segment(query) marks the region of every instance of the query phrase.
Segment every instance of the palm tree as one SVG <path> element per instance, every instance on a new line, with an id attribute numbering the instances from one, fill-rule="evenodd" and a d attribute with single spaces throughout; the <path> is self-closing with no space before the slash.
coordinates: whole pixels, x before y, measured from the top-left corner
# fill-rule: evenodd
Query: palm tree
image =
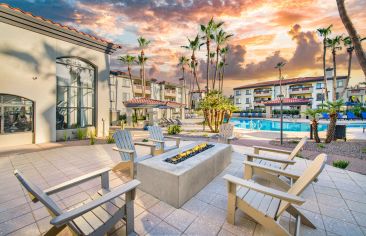
<path id="1" fill-rule="evenodd" d="M 140 65 L 140 76 L 142 83 L 142 97 L 145 97 L 145 85 L 144 85 L 145 83 L 143 77 L 144 79 L 144 66 L 146 62 L 148 59 L 148 58 L 144 56 L 143 58 L 141 55 L 138 55 L 136 62 L 136 64 Z"/>
<path id="2" fill-rule="evenodd" d="M 282 78 L 283 80 L 282 73 L 282 69 L 285 65 L 287 63 L 283 62 L 278 62 L 275 67 L 275 68 L 279 70 L 279 74 L 280 88 L 280 122 L 280 143 L 282 146 L 283 142 L 283 101 L 282 84 Z"/>
<path id="3" fill-rule="evenodd" d="M 218 67 L 219 67 L 218 70 L 219 71 L 218 76 L 218 91 L 222 92 L 222 83 L 223 75 L 222 77 L 224 70 L 224 62 L 225 61 L 221 60 Z"/>
<path id="4" fill-rule="evenodd" d="M 180 66 L 182 70 L 183 87 L 185 102 L 186 104 L 187 102 L 186 92 L 185 90 L 186 86 L 185 73 L 185 66 L 189 65 L 189 59 L 184 56 L 182 56 L 179 58 L 179 62 L 178 66 Z"/>
<path id="5" fill-rule="evenodd" d="M 332 102 L 335 102 L 337 98 L 336 95 L 337 82 L 336 57 L 336 51 L 341 49 L 340 42 L 341 44 L 342 36 L 336 36 L 333 38 L 328 38 L 327 41 L 327 47 L 331 48 L 332 53 L 333 69 L 333 89 L 332 98 Z"/>
<path id="6" fill-rule="evenodd" d="M 226 44 L 229 38 L 233 36 L 233 34 L 228 34 L 224 31 L 221 29 L 215 34 L 214 38 L 216 43 L 216 63 L 214 75 L 213 82 L 213 91 L 215 88 L 215 84 L 217 73 L 219 61 L 219 56 L 220 50 L 224 44 Z"/>
<path id="7" fill-rule="evenodd" d="M 364 51 L 361 43 L 359 39 L 359 36 L 352 22 L 347 13 L 347 11 L 345 7 L 344 0 L 336 0 L 339 13 L 341 19 L 343 24 L 346 29 L 354 47 L 356 56 L 357 56 L 360 65 L 362 69 L 365 76 L 366 78 L 366 55 Z"/>
<path id="8" fill-rule="evenodd" d="M 222 59 L 222 63 L 221 80 L 221 84 L 219 84 L 219 87 L 222 87 L 218 89 L 222 92 L 223 88 L 223 82 L 224 78 L 225 66 L 227 65 L 226 62 L 226 56 L 229 50 L 229 47 L 227 46 L 223 48 L 220 51 L 220 56 Z"/>
<path id="9" fill-rule="evenodd" d="M 193 76 L 196 82 L 198 90 L 200 90 L 200 88 L 197 76 L 196 69 L 198 64 L 196 59 L 195 52 L 200 49 L 200 47 L 205 43 L 200 43 L 198 33 L 194 40 L 190 40 L 188 37 L 189 44 L 186 46 L 180 46 L 187 49 L 188 49 L 192 51 L 191 61 L 191 65 L 193 69 Z"/>
<path id="10" fill-rule="evenodd" d="M 322 111 L 321 109 L 312 109 L 308 108 L 304 113 L 306 115 L 310 117 L 311 119 L 312 130 L 314 137 L 316 143 L 320 143 L 321 142 L 318 134 L 318 120 L 320 115 Z"/>
<path id="11" fill-rule="evenodd" d="M 348 58 L 348 69 L 347 78 L 343 89 L 340 94 L 340 97 L 343 98 L 345 92 L 348 86 L 350 78 L 351 72 L 351 67 L 352 59 L 354 48 L 352 44 L 352 41 L 349 36 L 343 39 L 343 43 L 346 48 L 347 48 Z"/>
<path id="12" fill-rule="evenodd" d="M 151 41 L 146 39 L 141 36 L 136 40 L 138 40 L 139 48 L 141 49 L 141 53 L 139 57 L 139 60 L 141 68 L 141 72 L 142 88 L 142 97 L 145 97 L 145 88 L 146 84 L 145 77 L 145 63 L 147 59 L 147 58 L 145 59 L 144 53 L 144 49 L 146 49 L 151 42 Z"/>
<path id="13" fill-rule="evenodd" d="M 127 65 L 127 66 L 129 77 L 131 84 L 132 96 L 135 97 L 134 89 L 134 85 L 131 73 L 131 66 L 135 61 L 136 56 L 132 56 L 128 54 L 127 55 L 119 57 L 118 60 L 120 60 L 123 64 Z"/>
<path id="14" fill-rule="evenodd" d="M 323 69 L 325 94 L 325 100 L 328 101 L 328 89 L 327 85 L 326 68 L 326 60 L 327 42 L 328 37 L 331 33 L 332 25 L 331 25 L 326 28 L 321 28 L 317 29 L 317 31 L 323 38 Z"/>
<path id="15" fill-rule="evenodd" d="M 223 23 L 224 22 L 221 22 L 218 24 L 215 23 L 212 17 L 206 26 L 201 24 L 201 31 L 203 34 L 202 39 L 205 40 L 206 48 L 207 48 L 206 73 L 206 93 L 208 93 L 209 89 L 209 70 L 210 64 L 209 66 L 210 58 L 210 44 L 212 39 L 214 39 L 214 37 L 213 33 L 216 27 L 220 27 Z"/>
<path id="16" fill-rule="evenodd" d="M 339 111 L 343 104 L 343 100 L 341 99 L 334 102 L 327 101 L 325 105 L 326 109 L 329 114 L 329 118 L 330 118 L 329 124 L 327 130 L 325 143 L 329 143 L 334 139 L 335 133 L 336 124 L 337 118 L 337 112 Z"/>

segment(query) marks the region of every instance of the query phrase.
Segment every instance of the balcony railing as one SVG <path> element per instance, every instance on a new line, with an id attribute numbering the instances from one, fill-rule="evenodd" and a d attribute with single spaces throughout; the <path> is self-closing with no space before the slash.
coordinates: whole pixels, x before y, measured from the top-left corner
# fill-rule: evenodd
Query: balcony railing
<path id="1" fill-rule="evenodd" d="M 296 88 L 290 88 L 289 91 L 290 94 L 298 94 L 307 93 L 311 93 L 313 92 L 313 88 L 311 87 L 300 87 Z"/>
<path id="2" fill-rule="evenodd" d="M 171 90 L 165 89 L 165 96 L 176 96 L 176 91 L 175 90 Z"/>
<path id="3" fill-rule="evenodd" d="M 272 94 L 272 90 L 256 90 L 255 92 L 254 90 L 254 95 L 257 96 L 270 96 Z"/>

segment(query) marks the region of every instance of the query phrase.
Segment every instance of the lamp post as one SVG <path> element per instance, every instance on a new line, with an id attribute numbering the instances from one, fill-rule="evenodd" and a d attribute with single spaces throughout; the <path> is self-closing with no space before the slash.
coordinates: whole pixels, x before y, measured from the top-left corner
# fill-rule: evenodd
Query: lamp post
<path id="1" fill-rule="evenodd" d="M 282 75 L 282 71 L 281 69 L 285 66 L 285 62 L 280 62 L 274 67 L 279 70 L 279 78 L 280 90 L 280 94 L 278 96 L 280 100 L 280 144 L 283 145 L 283 98 L 284 96 L 282 92 L 282 82 L 283 78 Z"/>

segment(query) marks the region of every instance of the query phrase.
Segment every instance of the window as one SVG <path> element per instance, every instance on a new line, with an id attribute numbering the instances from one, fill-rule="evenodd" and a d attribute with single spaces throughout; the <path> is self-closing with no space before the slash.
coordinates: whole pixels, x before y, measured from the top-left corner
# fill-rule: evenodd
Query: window
<path id="1" fill-rule="evenodd" d="M 322 93 L 318 93 L 317 95 L 316 93 L 316 101 L 324 101 L 324 95 Z"/>
<path id="2" fill-rule="evenodd" d="M 123 78 L 122 82 L 122 86 L 125 87 L 130 87 L 130 80 L 126 78 Z"/>
<path id="3" fill-rule="evenodd" d="M 57 88 L 56 127 L 58 129 L 63 129 L 92 126 L 94 125 L 95 114 L 95 68 L 91 65 L 85 62 L 75 58 L 61 58 L 56 61 Z"/>
<path id="4" fill-rule="evenodd" d="M 250 102 L 250 98 L 246 98 L 246 104 L 249 104 Z"/>
<path id="5" fill-rule="evenodd" d="M 18 96 L 5 94 L 0 94 L 0 134 L 14 133 L 23 132 L 28 132 L 33 131 L 33 102 L 27 99 Z"/>
<path id="6" fill-rule="evenodd" d="M 250 90 L 246 90 L 246 95 L 250 95 Z"/>
<path id="7" fill-rule="evenodd" d="M 240 98 L 236 98 L 236 104 L 241 104 L 241 99 Z"/>
<path id="8" fill-rule="evenodd" d="M 342 80 L 337 80 L 337 88 L 340 88 L 344 86 L 344 81 Z"/>
<path id="9" fill-rule="evenodd" d="M 125 92 L 123 93 L 122 94 L 122 101 L 126 101 L 130 100 L 130 94 Z"/>
<path id="10" fill-rule="evenodd" d="M 341 97 L 340 96 L 339 92 L 336 92 L 336 98 L 337 100 Z"/>
<path id="11" fill-rule="evenodd" d="M 323 83 L 316 83 L 316 89 L 320 89 L 324 88 Z"/>
<path id="12" fill-rule="evenodd" d="M 240 90 L 236 90 L 235 93 L 236 96 L 240 96 L 241 95 L 241 91 Z"/>

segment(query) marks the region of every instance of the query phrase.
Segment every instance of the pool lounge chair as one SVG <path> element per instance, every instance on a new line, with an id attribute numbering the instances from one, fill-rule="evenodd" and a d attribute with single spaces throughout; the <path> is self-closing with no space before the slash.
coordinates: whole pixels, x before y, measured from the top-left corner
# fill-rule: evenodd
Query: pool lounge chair
<path id="1" fill-rule="evenodd" d="M 361 112 L 361 116 L 362 120 L 366 119 L 366 112 Z"/>
<path id="2" fill-rule="evenodd" d="M 337 112 L 337 119 L 340 120 L 345 119 L 343 115 L 341 113 Z"/>
<path id="3" fill-rule="evenodd" d="M 330 119 L 329 114 L 327 113 L 322 113 L 322 119 L 328 119 L 326 120 Z"/>
<path id="4" fill-rule="evenodd" d="M 179 148 L 181 138 L 180 137 L 164 136 L 161 128 L 157 126 L 150 126 L 148 127 L 149 133 L 150 136 L 149 136 L 148 140 L 153 142 L 156 146 L 157 150 L 155 151 L 155 155 L 159 153 L 159 154 L 174 149 Z M 176 144 L 172 146 L 166 146 L 165 143 L 166 139 L 172 139 L 176 141 Z"/>
<path id="5" fill-rule="evenodd" d="M 13 171 L 16 177 L 29 194 L 31 200 L 35 203 L 40 202 L 46 207 L 52 218 L 49 223 L 53 226 L 43 235 L 57 235 L 67 227 L 70 229 L 73 235 L 105 235 L 114 228 L 114 226 L 122 220 L 126 225 L 126 236 L 134 232 L 134 203 L 136 188 L 141 182 L 137 180 L 132 180 L 110 191 L 109 188 L 109 178 L 108 176 L 109 168 L 105 168 L 65 182 L 45 190 L 42 190 L 26 178 L 22 173 L 17 170 Z M 98 177 L 101 177 L 101 185 L 102 189 L 96 193 L 96 194 L 75 207 L 67 211 L 63 211 L 50 196 L 51 195 L 76 186 Z"/>
<path id="6" fill-rule="evenodd" d="M 156 155 L 156 145 L 144 142 L 133 142 L 131 134 L 129 130 L 117 130 L 113 135 L 117 147 L 113 147 L 113 150 L 119 152 L 122 161 L 112 168 L 113 171 L 119 171 L 127 169 L 131 170 L 130 171 L 130 177 L 134 179 L 135 173 L 135 163 L 141 161 L 145 160 L 152 157 Z M 146 147 L 150 147 L 150 154 L 143 156 L 137 156 L 135 145 L 145 146 Z"/>
<path id="7" fill-rule="evenodd" d="M 268 172 L 265 167 L 270 168 L 276 168 L 274 169 L 285 171 L 288 166 L 297 163 L 293 160 L 303 148 L 307 141 L 307 137 L 303 137 L 300 141 L 292 151 L 285 150 L 281 149 L 276 149 L 258 146 L 253 146 L 254 150 L 254 154 L 247 154 L 247 161 L 244 162 L 245 174 L 245 179 L 251 179 L 253 175 L 258 175 L 266 179 L 270 179 L 283 189 L 288 189 L 290 184 L 278 178 L 278 174 L 273 174 Z M 260 154 L 260 151 L 265 151 L 280 154 L 288 154 L 287 158 L 274 157 L 273 155 L 267 154 L 266 155 Z M 295 180 L 297 179 L 294 174 L 291 179 Z"/>
<path id="8" fill-rule="evenodd" d="M 347 120 L 351 120 L 359 118 L 352 112 L 349 111 L 345 114 L 347 114 Z"/>
<path id="9" fill-rule="evenodd" d="M 244 117 L 249 117 L 249 113 L 245 112 L 247 113 L 244 113 Z"/>
<path id="10" fill-rule="evenodd" d="M 301 224 L 303 224 L 314 229 L 316 229 L 315 225 L 298 209 L 294 205 L 301 205 L 306 202 L 300 195 L 307 187 L 314 180 L 317 178 L 323 169 L 327 158 L 325 154 L 319 154 L 310 164 L 292 187 L 286 192 L 281 191 L 255 183 L 255 182 L 246 180 L 227 174 L 223 178 L 227 181 L 228 187 L 227 218 L 228 223 L 235 224 L 235 215 L 236 209 L 239 209 L 249 216 L 269 231 L 271 235 L 280 236 L 289 236 L 290 234 L 285 227 L 280 224 L 280 218 L 283 214 L 286 211 L 296 219 L 295 235 L 301 235 L 300 230 Z"/>

